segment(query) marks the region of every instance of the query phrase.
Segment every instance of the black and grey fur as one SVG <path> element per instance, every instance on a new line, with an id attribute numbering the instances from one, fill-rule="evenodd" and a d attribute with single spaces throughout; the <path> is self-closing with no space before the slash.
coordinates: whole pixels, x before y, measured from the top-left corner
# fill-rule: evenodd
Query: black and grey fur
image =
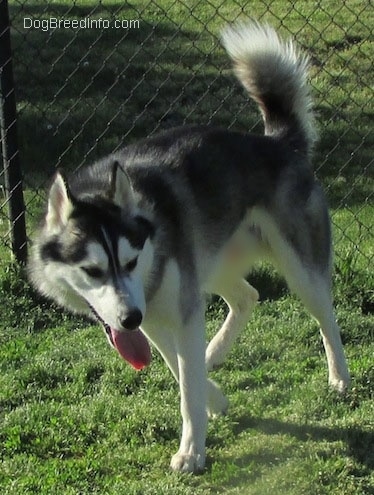
<path id="1" fill-rule="evenodd" d="M 139 326 L 162 355 L 180 385 L 183 425 L 180 449 L 171 461 L 173 469 L 185 471 L 201 471 L 205 462 L 206 413 L 215 414 L 227 409 L 227 400 L 215 383 L 207 378 L 206 372 L 223 361 L 246 322 L 258 298 L 257 292 L 245 279 L 253 263 L 262 256 L 272 260 L 319 323 L 327 356 L 330 384 L 340 392 L 348 386 L 349 378 L 338 327 L 333 312 L 331 294 L 331 247 L 330 224 L 324 194 L 314 176 L 310 160 L 315 134 L 307 78 L 307 57 L 298 53 L 292 42 L 282 42 L 271 27 L 251 24 L 230 27 L 223 34 L 223 43 L 234 64 L 235 71 L 240 81 L 260 107 L 265 122 L 265 136 L 260 136 L 207 127 L 184 127 L 172 130 L 130 146 L 78 172 L 67 180 L 58 173 L 50 190 L 47 214 L 34 244 L 29 265 L 30 277 L 37 289 L 72 310 L 95 315 L 104 325 L 112 343 Z M 206 348 L 204 324 L 204 293 L 216 293 L 223 297 L 230 308 L 224 324 Z"/>

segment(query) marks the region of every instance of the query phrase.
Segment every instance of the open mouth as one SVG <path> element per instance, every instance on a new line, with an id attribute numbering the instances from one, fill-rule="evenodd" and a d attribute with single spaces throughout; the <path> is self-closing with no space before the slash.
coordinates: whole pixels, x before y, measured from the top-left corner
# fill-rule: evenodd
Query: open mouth
<path id="1" fill-rule="evenodd" d="M 118 330 L 110 326 L 101 318 L 93 307 L 89 304 L 91 310 L 96 319 L 100 322 L 104 329 L 108 339 L 113 348 L 115 348 L 123 359 L 131 364 L 136 370 L 140 370 L 149 365 L 151 360 L 151 352 L 149 344 L 146 338 L 140 329 L 138 328 L 134 330 Z"/>

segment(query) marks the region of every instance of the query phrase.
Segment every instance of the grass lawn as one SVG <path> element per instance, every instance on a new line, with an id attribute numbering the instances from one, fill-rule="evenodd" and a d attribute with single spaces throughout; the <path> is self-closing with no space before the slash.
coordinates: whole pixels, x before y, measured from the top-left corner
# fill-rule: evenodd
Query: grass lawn
<path id="1" fill-rule="evenodd" d="M 327 390 L 325 360 L 316 325 L 297 300 L 286 294 L 260 303 L 247 329 L 224 366 L 213 374 L 229 396 L 231 404 L 228 415 L 210 422 L 207 442 L 208 464 L 205 473 L 198 477 L 174 474 L 168 470 L 169 458 L 177 450 L 180 424 L 177 386 L 173 382 L 170 374 L 155 352 L 151 367 L 139 373 L 132 370 L 108 346 L 101 330 L 87 322 L 62 314 L 60 310 L 38 300 L 17 274 L 3 278 L 1 298 L 8 309 L 3 314 L 0 335 L 1 351 L 0 400 L 1 414 L 0 437 L 2 468 L 0 472 L 0 485 L 4 493 L 17 495 L 25 493 L 52 494 L 209 494 L 218 493 L 263 494 L 270 490 L 278 494 L 371 494 L 374 488 L 374 415 L 373 316 L 363 314 L 361 307 L 342 302 L 338 304 L 338 313 L 353 380 L 352 389 L 341 397 Z M 208 334 L 212 333 L 223 317 L 223 308 L 216 303 L 208 307 Z M 258 287 L 266 280 L 270 287 L 281 283 L 266 269 L 253 275 Z"/>
<path id="2" fill-rule="evenodd" d="M 18 2 L 10 2 L 19 121 L 21 156 L 25 174 L 28 231 L 32 232 L 43 202 L 45 184 L 57 165 L 71 170 L 123 144 L 173 125 L 202 122 L 262 132 L 257 112 L 234 80 L 217 38 L 221 25 L 246 13 L 273 23 L 283 33 L 292 32 L 312 55 L 312 79 L 321 137 L 316 150 L 316 169 L 325 186 L 331 203 L 336 256 L 334 287 L 337 313 L 352 376 L 352 388 L 342 397 L 328 390 L 325 358 L 317 326 L 268 265 L 257 268 L 250 279 L 261 295 L 261 302 L 226 363 L 212 375 L 231 399 L 228 414 L 210 422 L 207 442 L 208 466 L 201 476 L 179 475 L 168 470 L 170 458 L 177 450 L 180 431 L 178 388 L 156 351 L 149 369 L 135 373 L 108 346 L 102 331 L 90 322 L 69 315 L 37 296 L 30 288 L 21 269 L 10 263 L 8 250 L 0 243 L 0 300 L 3 307 L 0 324 L 0 492 L 9 495 L 123 495 L 212 495 L 221 493 L 247 495 L 367 495 L 374 494 L 374 359 L 373 208 L 370 204 L 374 184 L 369 169 L 372 152 L 372 78 L 371 45 L 374 22 L 369 19 L 369 4 L 361 0 L 297 1 L 248 2 L 222 1 L 138 1 L 133 3 L 80 1 Z M 47 32 L 23 29 L 23 17 L 80 19 L 88 16 L 95 18 L 141 19 L 139 31 L 88 30 Z M 208 338 L 224 319 L 225 308 L 215 300 L 207 305 Z M 7 227 L 3 214 L 0 218 L 0 236 L 5 235 Z"/>

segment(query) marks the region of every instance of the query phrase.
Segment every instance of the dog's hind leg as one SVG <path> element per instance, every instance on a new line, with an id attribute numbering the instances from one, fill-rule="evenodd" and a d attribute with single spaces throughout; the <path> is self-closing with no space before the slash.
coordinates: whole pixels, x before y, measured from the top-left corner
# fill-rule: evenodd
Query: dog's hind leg
<path id="1" fill-rule="evenodd" d="M 340 329 L 336 321 L 333 309 L 329 283 L 324 276 L 304 268 L 301 271 L 302 263 L 298 262 L 299 267 L 290 271 L 285 270 L 285 277 L 290 287 L 300 298 L 306 307 L 319 323 L 327 360 L 329 375 L 329 384 L 338 391 L 342 392 L 348 387 L 350 379 L 343 348 L 340 333 Z"/>
<path id="2" fill-rule="evenodd" d="M 341 339 L 339 327 L 336 322 L 332 303 L 330 271 L 328 266 L 321 266 L 315 261 L 311 263 L 304 263 L 302 257 L 290 243 L 280 235 L 279 230 L 268 221 L 268 228 L 267 234 L 270 244 L 273 260 L 285 277 L 290 289 L 297 294 L 315 319 L 319 322 L 321 333 L 326 354 L 329 374 L 329 384 L 338 391 L 342 392 L 348 387 L 350 379 Z M 313 242 L 312 235 L 309 242 Z"/>
<path id="3" fill-rule="evenodd" d="M 341 392 L 347 388 L 350 379 L 343 348 L 339 328 L 336 322 L 332 303 L 331 286 L 331 255 L 330 226 L 324 199 L 322 191 L 315 185 L 306 202 L 300 200 L 298 212 L 294 206 L 280 214 L 279 207 L 274 216 L 261 209 L 256 209 L 253 213 L 253 220 L 260 229 L 262 237 L 268 246 L 267 254 L 285 278 L 291 290 L 297 294 L 315 319 L 319 322 L 327 359 L 330 386 Z M 284 196 L 279 203 L 284 209 L 287 204 L 288 198 Z M 279 218 L 283 221 L 282 227 Z"/>
<path id="4" fill-rule="evenodd" d="M 229 307 L 229 312 L 222 326 L 210 342 L 206 350 L 206 366 L 208 371 L 217 366 L 223 363 L 224 359 L 231 349 L 238 335 L 244 328 L 257 301 L 259 296 L 257 290 L 250 285 L 245 279 L 238 279 L 233 284 L 217 288 L 217 292 L 225 301 Z"/>

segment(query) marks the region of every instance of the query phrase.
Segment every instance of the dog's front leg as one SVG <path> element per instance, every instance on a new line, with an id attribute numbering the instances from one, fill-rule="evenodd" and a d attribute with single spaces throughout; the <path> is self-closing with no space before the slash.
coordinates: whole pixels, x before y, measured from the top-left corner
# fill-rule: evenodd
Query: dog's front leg
<path id="1" fill-rule="evenodd" d="M 176 333 L 175 340 L 178 357 L 179 381 L 181 398 L 182 434 L 179 451 L 173 456 L 171 464 L 173 470 L 185 472 L 201 472 L 205 465 L 205 447 L 207 424 L 206 402 L 207 392 L 207 381 L 205 361 L 205 325 L 203 308 L 199 307 L 189 318 L 188 322 Z"/>

